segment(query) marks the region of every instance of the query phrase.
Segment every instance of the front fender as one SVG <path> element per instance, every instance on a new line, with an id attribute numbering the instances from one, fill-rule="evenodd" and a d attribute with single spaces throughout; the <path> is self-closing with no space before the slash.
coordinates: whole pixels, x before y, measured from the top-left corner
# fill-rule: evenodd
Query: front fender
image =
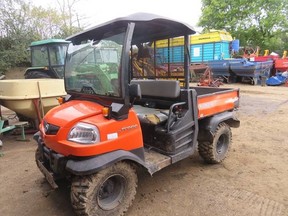
<path id="1" fill-rule="evenodd" d="M 135 162 L 144 166 L 145 165 L 144 158 L 144 150 L 145 149 L 142 148 L 131 151 L 118 150 L 90 158 L 79 160 L 75 160 L 71 159 L 67 161 L 66 168 L 67 171 L 75 175 L 86 175 L 93 174 L 114 164 L 120 161 L 127 160 L 129 160 Z"/>

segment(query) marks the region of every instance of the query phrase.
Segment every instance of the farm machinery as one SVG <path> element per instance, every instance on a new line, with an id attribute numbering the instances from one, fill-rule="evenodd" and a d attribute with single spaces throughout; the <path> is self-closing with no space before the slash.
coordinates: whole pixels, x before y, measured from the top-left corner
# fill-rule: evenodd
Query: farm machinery
<path id="1" fill-rule="evenodd" d="M 67 48 L 70 42 L 62 39 L 48 39 L 46 40 L 36 41 L 31 43 L 30 47 L 31 57 L 31 67 L 27 68 L 24 75 L 25 79 L 52 78 L 63 78 L 64 66 L 64 62 Z"/>

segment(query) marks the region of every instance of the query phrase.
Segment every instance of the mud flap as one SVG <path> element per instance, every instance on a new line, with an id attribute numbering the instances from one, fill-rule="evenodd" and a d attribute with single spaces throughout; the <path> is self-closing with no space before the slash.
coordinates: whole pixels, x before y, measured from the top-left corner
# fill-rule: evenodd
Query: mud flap
<path id="1" fill-rule="evenodd" d="M 53 189 L 57 189 L 58 187 L 58 186 L 54 180 L 53 175 L 52 173 L 48 171 L 42 163 L 38 160 L 36 160 L 36 162 L 41 172 L 42 172 L 46 179 Z"/>

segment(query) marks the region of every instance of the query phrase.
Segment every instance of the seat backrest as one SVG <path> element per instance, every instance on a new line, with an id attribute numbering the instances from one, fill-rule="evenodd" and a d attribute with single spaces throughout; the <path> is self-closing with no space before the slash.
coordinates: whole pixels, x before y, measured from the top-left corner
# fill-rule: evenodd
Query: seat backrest
<path id="1" fill-rule="evenodd" d="M 141 92 L 142 96 L 162 97 L 165 98 L 175 98 L 179 97 L 180 93 L 180 88 L 179 81 L 175 80 L 131 80 L 131 84 L 139 84 L 141 89 Z"/>

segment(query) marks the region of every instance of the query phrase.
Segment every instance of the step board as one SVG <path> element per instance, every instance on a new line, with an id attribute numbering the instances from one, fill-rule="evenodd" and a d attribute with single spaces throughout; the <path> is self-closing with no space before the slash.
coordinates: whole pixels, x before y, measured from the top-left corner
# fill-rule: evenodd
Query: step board
<path id="1" fill-rule="evenodd" d="M 145 155 L 146 166 L 148 169 L 151 175 L 156 172 L 167 166 L 171 165 L 172 161 L 171 157 L 167 156 L 152 150 L 146 149 L 145 148 L 144 157 Z"/>

